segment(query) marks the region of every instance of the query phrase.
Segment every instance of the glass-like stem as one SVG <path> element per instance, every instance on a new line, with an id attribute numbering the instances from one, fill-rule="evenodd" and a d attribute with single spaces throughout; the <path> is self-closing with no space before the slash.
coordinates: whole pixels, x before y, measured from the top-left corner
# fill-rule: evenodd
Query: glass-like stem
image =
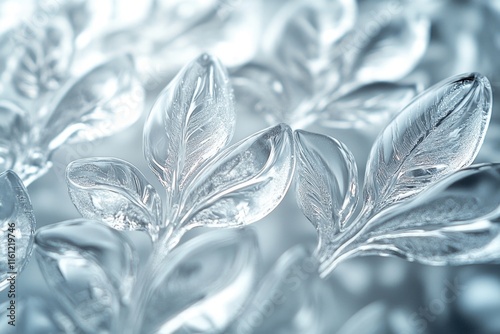
<path id="1" fill-rule="evenodd" d="M 141 333 L 141 329 L 143 322 L 146 307 L 151 295 L 150 284 L 152 279 L 157 276 L 157 272 L 161 270 L 162 264 L 165 259 L 176 246 L 185 232 L 183 228 L 167 228 L 160 231 L 157 241 L 153 243 L 153 249 L 150 258 L 138 276 L 133 289 L 131 297 L 131 302 L 128 308 L 122 317 L 122 333 L 126 334 L 128 333 L 132 334 Z"/>

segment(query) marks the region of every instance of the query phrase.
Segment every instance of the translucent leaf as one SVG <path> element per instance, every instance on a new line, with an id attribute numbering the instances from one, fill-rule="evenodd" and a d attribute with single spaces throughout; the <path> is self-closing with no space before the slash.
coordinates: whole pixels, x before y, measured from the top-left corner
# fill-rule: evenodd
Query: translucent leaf
<path id="1" fill-rule="evenodd" d="M 26 150 L 29 140 L 30 125 L 28 115 L 25 111 L 15 104 L 6 100 L 2 100 L 0 103 L 0 171 L 4 171 L 8 169 L 13 169 L 17 162 L 22 159 L 22 157 Z"/>
<path id="2" fill-rule="evenodd" d="M 46 226 L 37 231 L 35 239 L 39 265 L 45 279 L 52 289 L 56 292 L 56 296 L 73 319 L 85 332 L 98 333 L 114 333 L 117 327 L 122 304 L 127 303 L 136 271 L 136 261 L 135 254 L 129 241 L 118 232 L 104 225 L 94 221 L 80 219 Z"/>
<path id="3" fill-rule="evenodd" d="M 341 143 L 330 137 L 299 130 L 294 133 L 297 154 L 296 189 L 297 202 L 303 213 L 316 228 L 319 236 L 319 249 L 325 241 L 332 239 L 335 234 L 343 231 L 356 206 L 358 199 L 357 167 L 350 151 Z"/>
<path id="4" fill-rule="evenodd" d="M 113 158 L 90 158 L 74 161 L 67 166 L 66 177 L 69 189 L 69 193 L 74 204 L 84 218 L 99 220 L 118 230 L 144 230 L 149 232 L 153 239 L 155 239 L 163 219 L 161 198 L 140 171 L 128 162 Z"/>
<path id="5" fill-rule="evenodd" d="M 0 174 L 0 235 L 2 246 L 0 250 L 0 290 L 6 289 L 10 284 L 9 278 L 20 273 L 28 262 L 31 255 L 33 243 L 33 236 L 35 228 L 35 219 L 29 197 L 22 182 L 16 174 L 10 171 Z"/>
<path id="6" fill-rule="evenodd" d="M 218 60 L 204 53 L 195 60 L 184 67 L 160 95 L 153 107 L 144 128 L 144 152 L 151 168 L 166 188 L 169 196 L 169 201 L 178 196 L 181 190 L 188 186 L 204 164 L 216 154 L 231 140 L 235 119 L 233 104 L 232 90 L 225 70 Z"/>
<path id="7" fill-rule="evenodd" d="M 290 109 L 296 96 L 290 96 L 290 88 L 287 83 L 278 72 L 271 68 L 260 64 L 250 63 L 240 68 L 231 75 L 231 81 L 234 87 L 235 93 L 235 99 L 238 109 L 249 111 L 250 114 L 258 114 L 265 118 L 269 124 L 275 124 L 286 120 L 286 113 L 290 112 Z"/>
<path id="8" fill-rule="evenodd" d="M 258 273 L 260 256 L 255 235 L 249 231 L 223 230 L 201 235 L 178 247 L 164 259 L 147 283 L 149 290 L 144 310 L 145 318 L 141 332 L 170 333 L 179 331 L 193 333 L 210 333 L 221 332 L 237 315 L 243 304 L 252 292 Z"/>
<path id="9" fill-rule="evenodd" d="M 378 16 L 378 20 L 373 18 L 373 11 L 367 16 L 360 16 L 359 25 L 337 46 L 337 51 L 344 61 L 344 70 L 352 83 L 358 85 L 381 81 L 397 81 L 405 76 L 418 64 L 426 49 L 429 40 L 430 24 L 428 18 L 418 14 L 393 14 L 386 10 Z"/>
<path id="10" fill-rule="evenodd" d="M 333 296 L 326 281 L 320 279 L 317 273 L 317 264 L 311 256 L 310 252 L 302 246 L 296 246 L 285 252 L 261 281 L 248 302 L 244 311 L 238 316 L 238 320 L 231 326 L 227 333 L 272 333 L 281 334 L 304 333 L 327 334 L 332 333 L 331 328 Z"/>
<path id="11" fill-rule="evenodd" d="M 18 93 L 26 97 L 33 99 L 48 90 L 53 90 L 58 88 L 63 80 L 68 76 L 68 72 L 72 59 L 74 49 L 73 42 L 73 35 L 71 27 L 68 21 L 61 17 L 54 17 L 43 29 L 31 30 L 31 27 L 24 32 L 26 40 L 17 41 L 24 43 L 22 52 L 19 57 L 17 66 L 12 75 L 13 84 Z M 21 37 L 23 33 L 17 31 L 17 33 Z"/>
<path id="12" fill-rule="evenodd" d="M 129 56 L 123 56 L 113 59 L 95 68 L 72 84 L 68 84 L 66 88 L 61 95 L 50 108 L 52 111 L 44 127 L 39 130 L 38 137 L 41 147 L 46 147 L 52 151 L 64 143 L 73 143 L 83 141 L 89 141 L 112 134 L 127 127 L 135 122 L 141 114 L 143 106 L 143 90 L 136 79 L 133 61 Z"/>
<path id="13" fill-rule="evenodd" d="M 444 179 L 407 202 L 395 206 L 382 212 L 366 225 L 363 234 L 357 242 L 361 244 L 364 253 L 374 252 L 380 255 L 397 255 L 407 259 L 434 265 L 459 265 L 500 260 L 500 224 L 489 220 L 500 215 L 500 163 L 490 165 L 480 165 L 459 171 Z"/>
<path id="14" fill-rule="evenodd" d="M 323 110 L 320 119 L 322 125 L 334 128 L 346 128 L 361 127 L 376 124 L 383 124 L 391 119 L 395 114 L 403 109 L 417 94 L 417 86 L 413 84 L 404 84 L 385 82 L 376 82 L 356 88 L 332 99 Z"/>
<path id="15" fill-rule="evenodd" d="M 281 202 L 290 184 L 294 168 L 294 152 L 292 130 L 286 125 L 282 124 L 257 133 L 228 148 L 219 154 L 214 161 L 203 170 L 193 186 L 186 191 L 187 197 L 183 203 L 180 223 L 183 228 L 191 228 L 197 226 L 222 227 L 230 227 L 246 225 L 259 220 L 269 213 Z"/>
<path id="16" fill-rule="evenodd" d="M 265 44 L 278 63 L 286 70 L 288 75 L 298 81 L 307 81 L 313 78 L 330 65 L 332 48 L 335 42 L 351 29 L 355 22 L 356 8 L 356 2 L 351 0 L 313 0 L 311 1 L 294 1 L 287 3 L 273 20 L 266 35 L 267 40 Z"/>
<path id="17" fill-rule="evenodd" d="M 491 88 L 487 79 L 479 74 L 473 73 L 450 78 L 428 89 L 420 95 L 400 113 L 396 117 L 379 136 L 373 146 L 368 160 L 365 184 L 366 201 L 368 206 L 375 206 L 379 209 L 390 203 L 412 196 L 438 180 L 471 163 L 477 154 L 482 142 L 491 115 Z"/>

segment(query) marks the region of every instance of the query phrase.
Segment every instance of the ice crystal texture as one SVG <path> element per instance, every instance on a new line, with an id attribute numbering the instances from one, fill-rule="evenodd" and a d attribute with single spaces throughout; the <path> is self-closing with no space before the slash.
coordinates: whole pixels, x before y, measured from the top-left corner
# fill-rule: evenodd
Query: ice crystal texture
<path id="1" fill-rule="evenodd" d="M 295 132 L 298 156 L 297 177 L 297 200 L 304 214 L 318 230 L 319 240 L 316 256 L 321 261 L 320 272 L 324 277 L 341 261 L 356 255 L 395 255 L 428 264 L 463 264 L 498 260 L 498 224 L 491 220 L 500 214 L 500 204 L 498 191 L 499 169 L 497 164 L 481 165 L 463 169 L 472 163 L 481 145 L 489 122 L 491 110 L 491 88 L 487 79 L 479 74 L 473 73 L 450 78 L 426 90 L 401 111 L 379 136 L 374 144 L 367 164 L 362 206 L 357 216 L 351 216 L 360 200 L 354 160 L 346 147 L 332 138 L 299 130 Z M 320 145 L 326 149 L 320 151 L 316 148 Z"/>
<path id="2" fill-rule="evenodd" d="M 259 132 L 236 144 L 226 147 L 232 136 L 234 121 L 232 90 L 225 70 L 218 60 L 207 54 L 203 54 L 185 67 L 162 92 L 153 107 L 144 128 L 144 152 L 150 166 L 165 188 L 166 202 L 160 202 L 157 193 L 138 170 L 126 162 L 111 158 L 87 159 L 75 161 L 68 166 L 67 177 L 71 198 L 81 214 L 88 218 L 98 218 L 115 228 L 127 230 L 147 230 L 155 241 L 160 233 L 168 248 L 174 246 L 185 231 L 198 226 L 225 227 L 245 226 L 264 217 L 277 206 L 284 196 L 292 178 L 294 165 L 292 132 L 288 126 L 282 124 Z"/>
<path id="3" fill-rule="evenodd" d="M 54 151 L 63 144 L 83 142 L 110 135 L 129 126 L 137 120 L 142 110 L 143 99 L 142 91 L 135 77 L 134 63 L 129 56 L 119 56 L 92 69 L 81 77 L 71 80 L 67 80 L 58 93 L 47 93 L 42 102 L 35 100 L 10 100 L 6 97 L 0 100 L 0 162 L 0 170 L 13 169 L 27 185 L 52 166 L 50 160 Z"/>
<path id="4" fill-rule="evenodd" d="M 286 3 L 271 22 L 265 34 L 264 49 L 267 57 L 265 62 L 247 64 L 234 72 L 238 99 L 242 105 L 251 110 L 261 113 L 271 123 L 286 122 L 297 128 L 303 128 L 314 122 L 333 128 L 354 128 L 386 121 L 409 102 L 416 95 L 417 87 L 413 84 L 396 82 L 411 72 L 425 52 L 429 37 L 429 20 L 420 14 L 403 12 L 398 15 L 390 15 L 375 22 L 370 16 L 385 10 L 384 3 L 365 3 L 366 8 L 357 15 L 357 6 L 355 0 L 313 1 L 303 0 Z"/>
<path id="5" fill-rule="evenodd" d="M 88 219 L 48 226 L 37 232 L 36 242 L 43 274 L 53 288 L 60 286 L 59 298 L 74 326 L 85 332 L 123 333 L 190 332 L 218 332 L 229 326 L 245 303 L 255 284 L 260 259 L 255 238 L 251 232 L 225 231 L 204 235 L 174 249 L 184 233 L 195 227 L 242 227 L 261 219 L 273 210 L 283 198 L 291 182 L 295 166 L 292 130 L 284 123 L 261 131 L 231 146 L 227 146 L 233 134 L 234 118 L 232 90 L 224 67 L 212 56 L 203 54 L 183 68 L 159 96 L 144 127 L 144 152 L 151 168 L 164 187 L 166 197 L 163 201 L 159 194 L 139 170 L 129 163 L 115 158 L 88 158 L 75 161 L 68 165 L 66 177 L 72 201 L 83 216 Z M 139 270 L 134 267 L 134 252 L 117 230 L 146 231 L 153 242 L 153 249 L 147 263 Z M 108 264 L 115 257 L 120 260 Z"/>
<path id="6" fill-rule="evenodd" d="M 21 272 L 29 260 L 32 251 L 35 226 L 35 219 L 29 197 L 22 182 L 16 174 L 11 171 L 0 173 L 0 235 L 2 242 L 2 246 L 0 250 L 0 290 L 5 289 L 9 284 L 8 278 Z"/>
<path id="7" fill-rule="evenodd" d="M 138 267 L 137 255 L 129 240 L 118 231 L 96 221 L 79 219 L 51 225 L 38 230 L 35 238 L 38 261 L 45 279 L 57 294 L 56 314 L 60 313 L 59 319 L 51 319 L 45 315 L 38 314 L 55 328 L 64 326 L 77 333 L 133 333 L 210 332 L 222 330 L 237 314 L 253 288 L 258 270 L 260 259 L 255 237 L 251 232 L 231 230 L 206 233 L 177 248 L 155 266 Z M 64 318 L 64 325 L 57 321 Z"/>

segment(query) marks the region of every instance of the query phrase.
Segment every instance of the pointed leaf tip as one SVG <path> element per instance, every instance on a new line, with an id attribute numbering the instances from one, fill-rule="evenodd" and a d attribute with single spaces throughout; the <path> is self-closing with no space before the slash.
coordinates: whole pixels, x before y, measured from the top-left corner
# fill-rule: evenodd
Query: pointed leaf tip
<path id="1" fill-rule="evenodd" d="M 169 200 L 179 195 L 182 190 L 189 185 L 196 176 L 201 168 L 229 142 L 234 130 L 235 116 L 233 102 L 233 93 L 226 70 L 216 58 L 207 54 L 203 54 L 185 66 L 162 92 L 157 99 L 145 124 L 144 131 L 144 153 L 150 167 L 167 189 Z"/>
<path id="2" fill-rule="evenodd" d="M 429 185 L 472 163 L 482 144 L 491 115 L 492 96 L 490 83 L 483 75 L 471 73 L 452 77 L 428 89 L 418 96 L 404 109 L 396 117 L 379 136 L 373 146 L 368 160 L 365 184 L 365 196 L 369 205 L 382 207 L 390 203 L 415 195 Z"/>

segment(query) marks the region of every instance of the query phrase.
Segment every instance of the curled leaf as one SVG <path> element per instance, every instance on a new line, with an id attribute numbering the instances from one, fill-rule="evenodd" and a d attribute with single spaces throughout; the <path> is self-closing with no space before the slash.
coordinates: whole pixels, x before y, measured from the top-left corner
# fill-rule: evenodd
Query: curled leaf
<path id="1" fill-rule="evenodd" d="M 149 232 L 154 241 L 159 230 L 159 226 L 163 220 L 161 198 L 139 170 L 129 163 L 115 158 L 91 158 L 74 161 L 67 166 L 66 177 L 71 198 L 76 207 L 85 218 L 101 221 L 118 230 L 143 230 Z"/>
<path id="2" fill-rule="evenodd" d="M 413 84 L 404 84 L 385 82 L 376 82 L 356 88 L 332 99 L 326 105 L 323 109 L 320 118 L 321 124 L 328 127 L 337 128 L 346 128 L 361 127 L 373 124 L 379 124 L 385 121 L 389 121 L 395 114 L 403 109 L 417 94 L 417 86 Z"/>
<path id="3" fill-rule="evenodd" d="M 482 143 L 490 119 L 491 109 L 491 87 L 487 79 L 480 74 L 472 73 L 450 78 L 428 89 L 412 101 L 386 128 L 379 136 L 373 146 L 368 160 L 365 184 L 365 200 L 368 206 L 374 206 L 378 209 L 396 201 L 413 196 L 428 186 L 459 169 L 469 165 L 475 158 Z"/>
<path id="4" fill-rule="evenodd" d="M 189 332 L 206 333 L 221 332 L 237 315 L 242 306 L 252 292 L 258 273 L 260 256 L 255 235 L 248 231 L 225 230 L 204 234 L 191 240 L 175 249 L 160 264 L 148 283 L 148 292 L 146 300 L 145 318 L 141 332 L 173 333 L 181 330 Z"/>
<path id="5" fill-rule="evenodd" d="M 350 151 L 341 143 L 330 137 L 299 130 L 294 133 L 297 155 L 296 190 L 297 202 L 303 213 L 316 228 L 319 236 L 319 249 L 325 241 L 332 239 L 334 235 L 344 230 L 349 219 L 355 210 L 358 199 L 357 167 Z"/>
<path id="6" fill-rule="evenodd" d="M 186 190 L 186 198 L 183 202 L 180 225 L 187 229 L 197 226 L 224 227 L 232 227 L 246 225 L 259 220 L 272 211 L 283 199 L 291 181 L 294 168 L 294 152 L 292 132 L 288 125 L 281 124 L 257 133 L 226 149 L 217 156 L 213 162 L 204 169 L 192 187 Z"/>
<path id="7" fill-rule="evenodd" d="M 130 242 L 116 231 L 104 225 L 94 221 L 81 219 L 72 221 L 49 225 L 39 229 L 36 234 L 35 240 L 39 264 L 43 275 L 48 284 L 56 291 L 60 302 L 78 326 L 86 332 L 93 333 L 108 332 L 113 333 L 117 329 L 121 306 L 128 301 L 136 270 L 136 257 Z"/>
<path id="8" fill-rule="evenodd" d="M 370 13 L 373 16 L 375 12 L 376 19 L 370 16 L 362 15 L 359 20 L 360 24 L 339 43 L 337 51 L 343 59 L 345 75 L 353 85 L 358 85 L 381 81 L 397 81 L 409 73 L 418 63 L 425 52 L 428 43 L 430 31 L 430 23 L 427 17 L 412 13 L 394 13 L 402 8 L 390 8 L 396 5 L 387 3 L 387 7 Z"/>
<path id="9" fill-rule="evenodd" d="M 474 166 L 461 170 L 442 180 L 407 202 L 395 206 L 382 212 L 367 224 L 359 241 L 364 252 L 374 251 L 378 254 L 396 255 L 423 263 L 437 265 L 459 265 L 500 260 L 500 224 L 491 220 L 500 216 L 500 164 Z"/>
<path id="10" fill-rule="evenodd" d="M 155 173 L 166 188 L 171 202 L 186 187 L 190 184 L 203 165 L 223 148 L 231 140 L 235 120 L 233 105 L 232 90 L 225 69 L 218 60 L 204 53 L 195 60 L 184 67 L 160 95 L 153 107 L 144 128 L 144 151 L 150 167 Z"/>
<path id="11" fill-rule="evenodd" d="M 110 135 L 131 125 L 138 119 L 142 111 L 144 94 L 142 87 L 138 84 L 132 59 L 128 56 L 122 56 L 113 59 L 95 68 L 72 84 L 68 84 L 61 95 L 49 109 L 51 113 L 45 125 L 37 135 L 41 147 L 46 147 L 51 151 L 65 143 L 73 143 L 83 141 L 89 141 Z"/>
<path id="12" fill-rule="evenodd" d="M 0 237 L 2 241 L 2 246 L 0 250 L 0 290 L 5 289 L 10 283 L 9 278 L 14 277 L 21 272 L 29 260 L 33 246 L 33 238 L 35 227 L 35 219 L 29 197 L 23 183 L 15 173 L 10 170 L 0 174 Z"/>

